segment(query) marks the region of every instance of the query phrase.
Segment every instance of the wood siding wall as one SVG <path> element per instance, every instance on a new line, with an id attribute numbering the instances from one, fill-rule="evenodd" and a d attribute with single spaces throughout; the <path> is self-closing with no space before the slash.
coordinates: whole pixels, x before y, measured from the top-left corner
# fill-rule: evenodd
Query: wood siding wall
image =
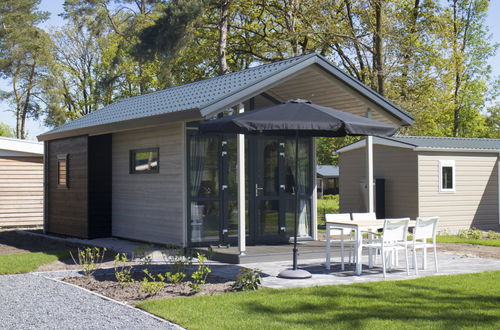
<path id="1" fill-rule="evenodd" d="M 48 146 L 48 169 L 47 206 L 48 210 L 46 211 L 47 217 L 45 231 L 58 234 L 87 238 L 88 234 L 88 143 L 88 136 L 80 136 L 66 139 L 49 141 Z M 57 174 L 57 157 L 62 154 L 68 154 L 68 160 L 67 167 L 68 173 L 68 188 L 58 187 Z"/>
<path id="2" fill-rule="evenodd" d="M 418 214 L 418 201 L 417 197 L 418 191 L 417 154 L 410 150 L 398 148 L 374 145 L 374 178 L 385 178 L 385 196 L 386 218 L 410 217 L 414 219 Z M 340 212 L 366 212 L 366 209 L 360 187 L 360 181 L 366 177 L 365 171 L 366 165 L 365 149 L 362 148 L 342 153 L 341 152 L 339 165 L 340 177 L 339 175 Z"/>
<path id="3" fill-rule="evenodd" d="M 0 157 L 0 227 L 9 226 L 22 226 L 43 225 L 43 156 L 37 157 Z"/>
<path id="4" fill-rule="evenodd" d="M 148 242 L 163 243 L 184 244 L 185 228 L 186 224 L 184 200 L 185 196 L 184 162 L 185 152 L 184 142 L 185 138 L 184 126 L 182 122 L 176 122 L 152 128 L 117 133 L 113 133 L 112 144 L 112 187 L 113 191 L 112 202 L 112 236 L 134 239 Z M 160 156 L 160 169 L 158 174 L 129 174 L 129 156 L 131 149 L 158 147 Z"/>
<path id="5" fill-rule="evenodd" d="M 498 210 L 498 177 L 497 154 L 471 153 L 450 153 L 422 152 L 418 155 L 419 173 L 419 212 L 421 216 L 431 216 L 436 215 L 440 217 L 440 230 L 455 231 L 472 227 L 487 229 L 498 228 L 499 217 Z M 439 160 L 455 160 L 455 168 L 456 192 L 439 193 Z"/>

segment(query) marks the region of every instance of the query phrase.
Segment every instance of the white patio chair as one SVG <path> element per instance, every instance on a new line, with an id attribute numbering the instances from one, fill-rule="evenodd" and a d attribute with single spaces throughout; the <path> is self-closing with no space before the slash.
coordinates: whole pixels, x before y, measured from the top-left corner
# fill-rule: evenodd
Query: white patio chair
<path id="1" fill-rule="evenodd" d="M 391 260 L 394 255 L 397 257 L 396 251 L 403 249 L 405 250 L 406 266 L 407 273 L 409 276 L 409 269 L 407 245 L 408 243 L 407 239 L 408 227 L 410 219 L 408 218 L 402 218 L 398 219 L 385 219 L 384 222 L 383 231 L 381 235 L 377 233 L 373 233 L 373 235 L 380 235 L 380 241 L 363 244 L 362 248 L 375 249 L 380 249 L 382 258 L 383 275 L 386 279 L 386 269 L 391 267 Z"/>
<path id="2" fill-rule="evenodd" d="M 352 220 L 355 221 L 372 221 L 377 220 L 376 215 L 376 213 L 372 212 L 367 212 L 365 213 L 352 213 Z M 369 268 L 372 268 L 374 262 L 375 264 L 378 252 L 376 248 L 374 252 L 371 248 L 369 251 Z M 376 240 L 373 236 L 372 234 L 368 234 L 368 239 L 363 241 L 367 243 L 369 243 L 367 244 L 374 243 Z M 381 228 L 383 224 L 381 220 Z"/>
<path id="3" fill-rule="evenodd" d="M 351 213 L 339 213 L 337 214 L 325 214 L 325 222 L 334 222 L 351 221 Z M 344 269 L 343 264 L 344 266 L 344 244 L 347 242 L 344 239 L 344 229 L 336 229 L 341 232 L 341 239 L 338 241 L 334 240 L 330 242 L 340 242 L 341 247 L 340 248 L 340 256 L 341 260 L 342 270 Z M 349 246 L 349 263 L 353 263 L 354 255 L 354 241 L 350 231 L 349 235 L 349 239 L 347 243 Z"/>
<path id="4" fill-rule="evenodd" d="M 416 275 L 418 275 L 417 255 L 416 254 L 417 249 L 423 249 L 423 269 L 426 269 L 427 263 L 427 248 L 433 248 L 434 256 L 435 267 L 435 271 L 438 272 L 437 248 L 436 241 L 437 228 L 439 217 L 435 216 L 436 217 L 417 217 L 415 226 L 413 234 L 413 240 L 407 243 L 407 247 L 413 249 L 413 266 L 414 266 Z M 427 242 L 430 238 L 433 242 Z"/>

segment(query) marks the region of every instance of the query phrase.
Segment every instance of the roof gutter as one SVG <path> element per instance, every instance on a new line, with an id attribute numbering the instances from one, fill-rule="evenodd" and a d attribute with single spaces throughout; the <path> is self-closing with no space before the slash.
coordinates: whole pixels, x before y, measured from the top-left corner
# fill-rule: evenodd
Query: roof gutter
<path id="1" fill-rule="evenodd" d="M 72 129 L 51 133 L 50 132 L 42 134 L 36 137 L 40 141 L 46 141 L 71 137 L 85 135 L 98 135 L 134 129 L 157 126 L 165 123 L 186 120 L 200 120 L 201 117 L 199 109 L 191 109 L 182 111 L 174 112 L 153 116 L 140 118 L 100 125 L 87 127 L 76 129 Z"/>

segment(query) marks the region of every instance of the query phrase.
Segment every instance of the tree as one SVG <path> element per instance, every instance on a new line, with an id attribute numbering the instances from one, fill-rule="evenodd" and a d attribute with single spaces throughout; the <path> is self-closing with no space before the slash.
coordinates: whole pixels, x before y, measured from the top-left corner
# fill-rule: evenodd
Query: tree
<path id="1" fill-rule="evenodd" d="M 3 123 L 0 123 L 0 136 L 7 137 L 15 137 L 16 135 L 14 129 L 8 125 Z"/>
<path id="2" fill-rule="evenodd" d="M 3 78 L 9 80 L 11 90 L 3 93 L 2 98 L 8 101 L 16 117 L 16 138 L 26 139 L 25 123 L 27 118 L 38 119 L 42 111 L 40 103 L 41 93 L 41 85 L 45 77 L 46 71 L 50 62 L 50 55 L 51 40 L 45 32 L 36 26 L 47 18 L 48 14 L 37 10 L 40 0 L 5 0 L 0 3 L 0 41 L 0 72 Z"/>

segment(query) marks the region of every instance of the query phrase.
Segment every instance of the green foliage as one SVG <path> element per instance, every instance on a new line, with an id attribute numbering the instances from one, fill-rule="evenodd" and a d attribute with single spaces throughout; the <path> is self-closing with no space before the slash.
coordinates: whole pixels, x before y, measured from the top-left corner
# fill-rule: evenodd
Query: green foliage
<path id="1" fill-rule="evenodd" d="M 9 91 L 0 91 L 0 100 L 6 100 L 16 119 L 16 125 L 15 130 L 17 138 L 26 138 L 26 129 L 25 124 L 27 118 L 38 119 L 43 110 L 41 101 L 42 89 L 46 73 L 51 62 L 51 51 L 52 43 L 48 34 L 37 26 L 48 18 L 48 13 L 38 10 L 40 0 L 2 0 L 0 4 L 0 58 L 0 76 L 8 81 Z"/>
<path id="2" fill-rule="evenodd" d="M 236 280 L 234 284 L 234 288 L 239 291 L 256 290 L 261 286 L 261 280 L 260 271 L 248 268 L 242 268 L 237 276 Z"/>
<path id="3" fill-rule="evenodd" d="M 191 280 L 189 283 L 190 290 L 191 294 L 194 294 L 200 291 L 200 284 L 204 284 L 206 283 L 206 279 L 209 274 L 211 270 L 206 264 L 207 259 L 203 254 L 197 253 L 197 257 L 198 263 L 197 269 L 191 275 Z"/>
<path id="4" fill-rule="evenodd" d="M 134 282 L 133 275 L 133 266 L 127 264 L 128 261 L 126 253 L 119 253 L 115 256 L 114 265 L 114 271 L 115 277 L 119 283 L 122 287 L 126 286 Z"/>
<path id="5" fill-rule="evenodd" d="M 71 258 L 72 258 L 74 263 L 80 266 L 85 276 L 90 276 L 98 269 L 99 265 L 103 261 L 105 254 L 107 250 L 106 248 L 90 247 L 82 249 L 78 248 L 77 254 L 77 258 L 74 257 L 72 252 L 70 251 Z"/>
<path id="6" fill-rule="evenodd" d="M 179 299 L 164 299 L 141 302 L 138 307 L 189 329 L 326 329 L 468 329 L 496 329 L 500 327 L 500 310 L 498 306 L 500 272 L 491 272 L 445 276 L 434 276 L 401 281 L 384 281 L 346 285 L 320 286 L 305 288 L 262 290 L 231 293 L 215 296 L 198 296 Z"/>
<path id="7" fill-rule="evenodd" d="M 470 244 L 488 246 L 493 246 L 500 247 L 500 240 L 496 239 L 486 238 L 479 239 L 473 238 L 468 238 L 460 237 L 456 235 L 438 235 L 436 239 L 438 243 L 445 243 L 466 244 Z"/>
<path id="8" fill-rule="evenodd" d="M 496 232 L 491 230 L 489 231 L 488 232 L 487 237 L 490 239 L 500 240 L 500 232 Z"/>
<path id="9" fill-rule="evenodd" d="M 54 261 L 63 259 L 69 256 L 68 252 L 62 251 L 60 252 L 33 252 L 18 254 L 0 255 L 0 275 L 7 274 L 14 274 L 31 272 L 36 270 L 42 265 L 50 263 Z"/>
<path id="10" fill-rule="evenodd" d="M 142 270 L 146 275 L 140 283 L 145 293 L 149 295 L 154 295 L 158 293 L 165 285 L 165 277 L 161 274 L 159 274 L 155 275 L 151 273 L 146 269 Z"/>
<path id="11" fill-rule="evenodd" d="M 460 238 L 464 238 L 479 239 L 483 237 L 483 233 L 481 230 L 473 228 L 465 230 L 460 230 L 458 236 Z"/>
<path id="12" fill-rule="evenodd" d="M 168 281 L 174 284 L 178 284 L 182 282 L 186 277 L 186 274 L 182 272 L 170 273 L 172 272 L 169 272 L 165 273 L 165 276 Z"/>
<path id="13" fill-rule="evenodd" d="M 15 132 L 9 125 L 2 123 L 0 123 L 0 136 L 9 137 L 15 137 Z"/>
<path id="14" fill-rule="evenodd" d="M 322 199 L 318 199 L 317 202 L 317 208 L 318 224 L 323 225 L 321 224 L 325 224 L 325 214 L 336 213 L 340 212 L 339 211 L 339 195 L 325 195 Z"/>

